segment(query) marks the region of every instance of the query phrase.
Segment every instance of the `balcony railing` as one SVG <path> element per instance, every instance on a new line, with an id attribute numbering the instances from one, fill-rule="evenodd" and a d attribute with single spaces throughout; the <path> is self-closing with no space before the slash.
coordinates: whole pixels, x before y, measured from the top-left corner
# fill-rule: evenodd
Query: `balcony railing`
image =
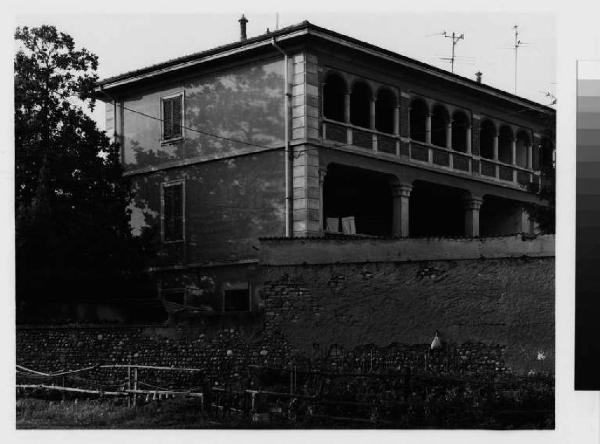
<path id="1" fill-rule="evenodd" d="M 479 156 L 413 140 L 403 141 L 400 136 L 394 135 L 335 121 L 324 119 L 322 123 L 322 129 L 323 139 L 353 149 L 395 156 L 403 160 L 469 175 L 476 176 L 521 188 L 527 188 L 532 183 L 540 185 L 540 172 L 535 170 L 501 162 L 497 160 L 483 158 Z"/>

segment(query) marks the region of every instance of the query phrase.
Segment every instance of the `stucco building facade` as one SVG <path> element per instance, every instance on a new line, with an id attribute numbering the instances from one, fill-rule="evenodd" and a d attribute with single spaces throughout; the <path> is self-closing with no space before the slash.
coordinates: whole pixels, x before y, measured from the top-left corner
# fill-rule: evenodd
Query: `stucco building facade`
<path id="1" fill-rule="evenodd" d="M 540 171 L 553 167 L 555 110 L 531 101 L 312 24 L 306 22 L 247 40 L 243 22 L 241 41 L 104 80 L 98 84 L 97 96 L 107 104 L 107 129 L 121 145 L 122 162 L 136 192 L 131 225 L 137 232 L 149 227 L 160 247 L 155 267 L 163 295 L 178 303 L 188 303 L 208 285 L 214 300 L 202 302 L 221 311 L 251 311 L 256 303 L 255 287 L 261 237 L 371 236 L 375 238 L 408 237 L 477 237 L 536 232 L 536 227 L 525 211 L 527 204 L 545 205 L 536 192 L 543 178 Z"/>

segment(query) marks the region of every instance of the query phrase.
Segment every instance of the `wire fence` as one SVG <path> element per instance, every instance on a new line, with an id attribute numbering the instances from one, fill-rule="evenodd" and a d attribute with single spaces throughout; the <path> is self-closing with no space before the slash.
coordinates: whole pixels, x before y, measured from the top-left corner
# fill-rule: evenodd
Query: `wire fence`
<path id="1" fill-rule="evenodd" d="M 243 418 L 250 424 L 290 427 L 451 427 L 495 426 L 518 427 L 524 423 L 538 427 L 552 427 L 554 418 L 554 381 L 551 376 L 521 377 L 505 375 L 501 378 L 445 375 L 413 371 L 409 368 L 394 372 L 365 374 L 343 373 L 330 373 L 318 370 L 300 370 L 294 365 L 284 368 L 249 366 L 247 374 L 235 380 L 224 382 L 208 375 L 200 369 L 128 364 L 98 365 L 51 373 L 17 365 L 17 396 L 104 397 L 125 398 L 129 407 L 134 408 L 147 403 L 174 398 L 197 399 L 199 409 L 211 417 L 224 423 L 233 418 Z"/>

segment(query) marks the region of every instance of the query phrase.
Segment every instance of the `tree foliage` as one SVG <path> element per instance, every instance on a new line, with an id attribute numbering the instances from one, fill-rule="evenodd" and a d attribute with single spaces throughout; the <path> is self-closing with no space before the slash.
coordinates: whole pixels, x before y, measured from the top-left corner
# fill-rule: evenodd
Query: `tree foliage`
<path id="1" fill-rule="evenodd" d="M 18 47 L 14 63 L 15 99 L 15 163 L 17 299 L 18 307 L 29 302 L 55 299 L 116 297 L 116 285 L 141 273 L 144 241 L 131 236 L 127 208 L 132 198 L 130 186 L 123 177 L 119 157 L 119 146 L 110 142 L 86 111 L 94 110 L 93 88 L 97 80 L 98 57 L 85 49 L 77 49 L 73 38 L 51 26 L 42 26 L 38 28 L 18 27 L 15 34 Z"/>

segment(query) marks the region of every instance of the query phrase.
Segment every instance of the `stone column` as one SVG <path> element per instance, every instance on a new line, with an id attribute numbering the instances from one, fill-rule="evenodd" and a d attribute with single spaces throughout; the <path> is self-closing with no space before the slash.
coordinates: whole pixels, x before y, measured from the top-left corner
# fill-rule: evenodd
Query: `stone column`
<path id="1" fill-rule="evenodd" d="M 472 136 L 471 125 L 469 125 L 466 130 L 466 152 L 469 154 L 473 153 L 472 152 Z"/>
<path id="2" fill-rule="evenodd" d="M 481 117 L 475 114 L 472 116 L 472 120 L 470 128 L 471 130 L 471 142 L 472 140 L 471 151 L 472 155 L 476 156 L 480 156 L 480 133 Z"/>
<path id="3" fill-rule="evenodd" d="M 517 162 L 516 159 L 517 150 L 516 145 L 516 138 L 513 137 L 513 138 L 511 142 L 512 158 L 512 162 L 510 162 L 514 165 L 516 165 Z"/>
<path id="4" fill-rule="evenodd" d="M 321 230 L 322 234 L 325 230 L 324 200 L 324 182 L 327 172 L 327 167 L 321 167 L 318 172 L 319 176 L 319 191 L 320 195 L 319 204 L 319 217 Z"/>
<path id="5" fill-rule="evenodd" d="M 479 219 L 480 210 L 482 203 L 482 197 L 468 197 L 464 199 L 465 221 L 465 236 L 470 237 L 479 237 L 480 232 Z"/>
<path id="6" fill-rule="evenodd" d="M 375 129 L 376 125 L 376 99 L 372 97 L 370 104 L 370 129 Z"/>
<path id="7" fill-rule="evenodd" d="M 394 135 L 399 136 L 400 134 L 400 106 L 398 105 L 394 107 Z"/>
<path id="8" fill-rule="evenodd" d="M 392 235 L 396 237 L 409 237 L 409 210 L 410 194 L 412 190 L 412 185 L 408 184 L 394 183 L 392 187 L 393 215 L 392 213 Z"/>
<path id="9" fill-rule="evenodd" d="M 431 130 L 431 117 L 432 117 L 430 113 L 429 112 L 426 116 L 426 142 L 427 144 L 431 144 L 431 135 L 432 137 Z"/>
<path id="10" fill-rule="evenodd" d="M 452 121 L 450 121 L 447 126 L 446 135 L 446 148 L 451 149 L 452 147 Z"/>
<path id="11" fill-rule="evenodd" d="M 351 97 L 350 93 L 346 93 L 344 97 L 344 119 L 345 123 L 349 123 L 350 121 L 350 109 Z"/>
<path id="12" fill-rule="evenodd" d="M 527 167 L 531 169 L 533 166 L 533 148 L 531 144 L 530 143 L 527 147 Z"/>
<path id="13" fill-rule="evenodd" d="M 498 161 L 498 155 L 499 139 L 498 134 L 495 134 L 493 140 L 493 159 L 496 161 Z"/>
<path id="14" fill-rule="evenodd" d="M 345 94 L 344 109 L 344 119 L 345 123 L 350 123 L 351 96 L 349 92 Z M 348 127 L 346 131 L 347 132 L 346 139 L 346 143 L 350 145 L 352 145 L 353 141 L 353 136 L 352 129 Z"/>

